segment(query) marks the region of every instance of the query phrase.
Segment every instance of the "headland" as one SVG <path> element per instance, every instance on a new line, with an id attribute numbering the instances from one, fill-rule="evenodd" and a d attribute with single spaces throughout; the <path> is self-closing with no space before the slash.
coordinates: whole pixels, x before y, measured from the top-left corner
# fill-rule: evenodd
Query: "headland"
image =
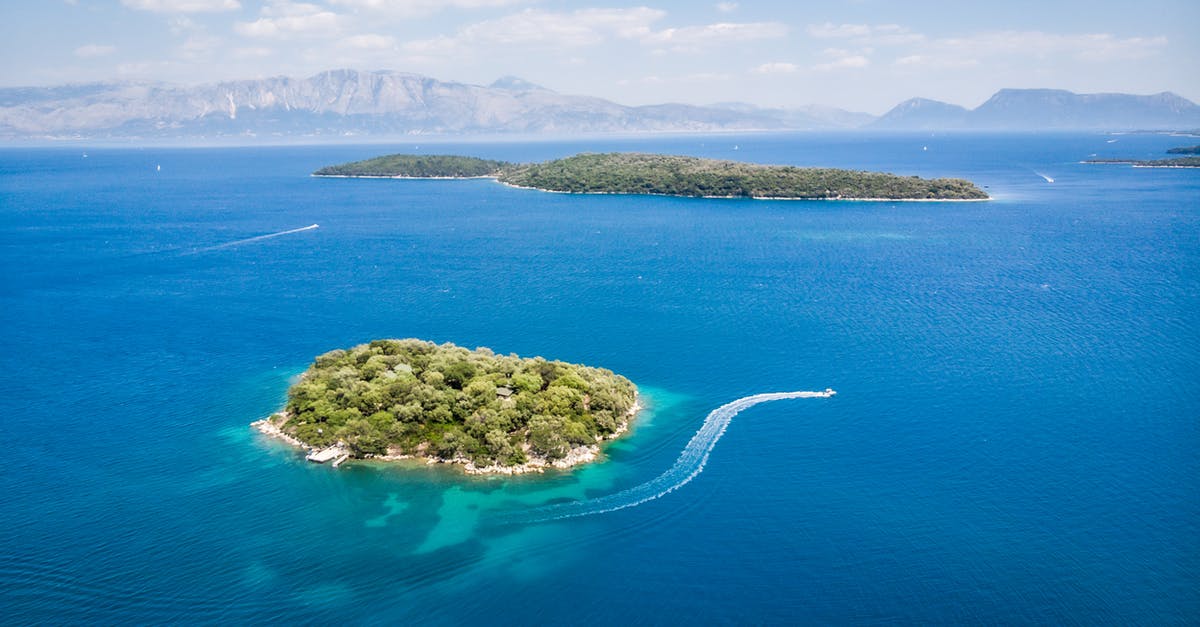
<path id="1" fill-rule="evenodd" d="M 520 164 L 449 155 L 391 155 L 318 169 L 313 176 L 381 178 L 469 178 L 492 177 L 508 186 L 563 193 L 656 195 L 707 198 L 737 198 L 775 200 L 789 200 L 956 201 L 989 200 L 987 193 L 968 180 L 952 178 L 929 179 L 878 172 L 840 169 L 757 164 L 683 156 L 642 153 L 585 153 L 545 162 Z"/>

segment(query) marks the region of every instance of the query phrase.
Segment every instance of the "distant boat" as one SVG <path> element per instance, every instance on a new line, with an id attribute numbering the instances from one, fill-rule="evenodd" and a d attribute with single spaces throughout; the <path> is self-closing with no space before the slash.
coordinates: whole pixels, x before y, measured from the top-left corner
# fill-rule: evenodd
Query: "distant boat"
<path id="1" fill-rule="evenodd" d="M 161 165 L 156 165 L 156 171 L 161 171 Z"/>

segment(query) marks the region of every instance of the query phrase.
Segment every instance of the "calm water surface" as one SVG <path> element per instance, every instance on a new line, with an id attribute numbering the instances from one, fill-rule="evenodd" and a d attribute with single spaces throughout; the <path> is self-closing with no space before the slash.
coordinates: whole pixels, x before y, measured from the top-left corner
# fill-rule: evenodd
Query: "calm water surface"
<path id="1" fill-rule="evenodd" d="M 1196 623 L 1200 603 L 1200 172 L 1079 165 L 1087 156 L 1154 156 L 1186 140 L 1159 136 L 944 136 L 789 135 L 696 137 L 560 142 L 193 149 L 0 149 L 0 329 L 0 431 L 0 622 L 89 624 L 233 621 L 731 623 Z M 289 382 L 318 353 L 381 337 L 417 337 L 606 366 L 633 378 L 650 406 L 631 435 L 609 448 L 606 462 L 575 472 L 516 478 L 466 478 L 451 469 L 358 464 L 331 471 L 253 433 L 246 425 L 281 405 Z M 997 198 L 989 203 L 775 202 L 545 194 L 482 182 L 311 179 L 318 166 L 390 152 L 459 153 L 513 160 L 540 160 L 582 151 L 649 150 L 761 162 L 847 167 L 973 179 Z M 609 514 L 536 525 L 497 525 L 497 514 L 557 500 L 595 498 L 643 483 L 669 468 L 712 408 L 753 393 L 827 387 L 838 396 L 764 403 L 737 416 L 696 480 L 665 497 Z M 223 245 L 317 223 L 321 228 L 228 246 Z"/>

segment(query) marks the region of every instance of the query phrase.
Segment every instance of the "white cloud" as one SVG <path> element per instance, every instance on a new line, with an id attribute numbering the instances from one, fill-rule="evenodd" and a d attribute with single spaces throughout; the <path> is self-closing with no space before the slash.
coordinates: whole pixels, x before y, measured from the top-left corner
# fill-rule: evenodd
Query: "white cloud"
<path id="1" fill-rule="evenodd" d="M 185 13 L 230 11 L 240 9 L 242 4 L 237 0 L 120 0 L 124 6 L 135 9 L 164 13 Z"/>
<path id="2" fill-rule="evenodd" d="M 89 44 L 78 47 L 74 51 L 75 56 L 82 58 L 94 58 L 109 55 L 116 51 L 115 47 L 111 45 L 93 44 Z"/>
<path id="3" fill-rule="evenodd" d="M 1163 36 L 1120 38 L 1108 33 L 1078 34 L 1061 34 L 1036 31 L 991 31 L 963 37 L 941 39 L 932 42 L 934 49 L 949 53 L 967 54 L 975 56 L 1025 56 L 1046 57 L 1069 56 L 1078 60 L 1091 61 L 1103 61 L 1143 59 L 1161 52 L 1167 46 L 1167 38 Z"/>
<path id="4" fill-rule="evenodd" d="M 169 32 L 174 35 L 179 35 L 202 30 L 190 17 L 180 15 L 169 18 L 168 25 Z"/>
<path id="5" fill-rule="evenodd" d="M 597 44 L 611 38 L 633 39 L 646 36 L 651 32 L 650 25 L 665 16 L 665 12 L 644 7 L 627 9 L 584 9 L 566 13 L 560 13 L 531 9 L 496 19 L 468 25 L 453 36 L 442 36 L 408 42 L 404 47 L 407 52 L 425 55 L 454 55 L 467 53 L 472 47 L 482 44 L 514 45 L 519 44 L 558 47 L 579 47 Z"/>
<path id="6" fill-rule="evenodd" d="M 1160 53 L 1166 48 L 1168 41 L 1163 36 L 1120 38 L 1108 33 L 1076 34 L 1049 33 L 1040 31 L 988 31 L 957 37 L 933 39 L 921 42 L 893 61 L 892 65 L 899 68 L 941 69 L 948 70 L 981 67 L 1028 66 L 1032 64 L 1053 64 L 1058 67 L 1065 61 L 1088 63 L 1146 59 Z"/>
<path id="7" fill-rule="evenodd" d="M 843 57 L 830 62 L 815 65 L 814 69 L 818 71 L 830 71 L 840 69 L 854 69 L 867 67 L 870 63 L 867 57 L 860 55 L 853 55 L 855 56 Z"/>
<path id="8" fill-rule="evenodd" d="M 891 64 L 897 67 L 918 67 L 938 69 L 952 69 L 988 65 L 988 61 L 999 63 L 1010 63 L 1031 59 L 1070 59 L 1087 62 L 1093 61 L 1102 62 L 1148 58 L 1164 50 L 1167 44 L 1165 36 L 1121 38 L 1109 33 L 1065 34 L 1036 31 L 987 31 L 954 37 L 930 38 L 898 24 L 837 24 L 827 23 L 808 26 L 807 31 L 810 36 L 820 39 L 840 39 L 861 46 L 893 47 L 903 50 Z M 845 53 L 816 67 L 825 70 L 866 66 L 862 62 L 871 52 L 867 50 L 855 54 Z"/>
<path id="9" fill-rule="evenodd" d="M 259 19 L 251 22 L 235 22 L 233 27 L 237 33 L 248 37 L 286 39 L 298 37 L 327 37 L 337 34 L 341 29 L 342 17 L 315 4 L 287 2 L 275 2 L 263 8 Z"/>
<path id="10" fill-rule="evenodd" d="M 223 43 L 220 38 L 201 34 L 196 34 L 188 37 L 177 49 L 179 56 L 185 59 L 194 61 L 206 58 L 221 48 Z"/>
<path id="11" fill-rule="evenodd" d="M 838 38 L 861 37 L 870 34 L 870 26 L 863 24 L 845 24 L 835 25 L 829 22 L 819 25 L 810 25 L 807 29 L 808 33 L 813 37 L 826 39 L 831 38 Z"/>
<path id="12" fill-rule="evenodd" d="M 649 85 L 710 83 L 729 80 L 735 77 L 724 73 L 702 72 L 682 75 L 672 75 L 666 78 L 655 75 L 649 75 L 634 80 L 626 79 L 620 79 L 615 83 L 622 86 L 633 85 Z"/>
<path id="13" fill-rule="evenodd" d="M 896 66 L 929 69 L 958 69 L 975 67 L 979 65 L 979 61 L 973 58 L 956 56 L 934 56 L 919 54 L 915 54 L 897 58 L 892 64 Z"/>
<path id="14" fill-rule="evenodd" d="M 749 41 L 782 37 L 788 33 L 786 25 L 774 22 L 761 22 L 757 23 L 718 23 L 700 26 L 693 26 L 677 28 L 668 28 L 660 31 L 648 33 L 642 37 L 643 43 L 681 47 L 694 47 L 721 43 Z"/>
<path id="15" fill-rule="evenodd" d="M 340 43 L 344 46 L 354 48 L 368 50 L 377 50 L 393 48 L 396 43 L 395 38 L 389 36 L 369 33 L 351 36 L 342 39 Z"/>
<path id="16" fill-rule="evenodd" d="M 232 50 L 232 57 L 240 59 L 259 59 L 269 57 L 274 54 L 274 50 L 266 47 L 240 47 Z"/>
<path id="17" fill-rule="evenodd" d="M 768 62 L 760 65 L 752 69 L 752 73 L 763 74 L 778 74 L 795 73 L 800 69 L 798 65 L 786 62 Z"/>
<path id="18" fill-rule="evenodd" d="M 815 71 L 826 72 L 843 69 L 857 69 L 864 68 L 871 64 L 866 54 L 870 54 L 871 50 L 867 49 L 859 51 L 853 51 L 835 48 L 827 48 L 821 54 L 831 60 L 812 66 Z"/>
<path id="19" fill-rule="evenodd" d="M 715 5 L 715 7 L 718 11 L 724 13 L 730 13 L 735 11 L 739 8 L 739 4 L 736 2 L 720 2 Z"/>
<path id="20" fill-rule="evenodd" d="M 656 30 L 652 26 L 666 15 L 665 11 L 644 7 L 610 9 L 584 9 L 568 12 L 555 12 L 536 9 L 527 9 L 514 14 L 465 26 L 452 36 L 445 35 L 406 43 L 403 47 L 406 53 L 428 57 L 464 56 L 480 52 L 480 47 L 519 45 L 552 48 L 576 48 L 594 45 L 613 40 L 632 40 L 645 45 L 674 50 L 696 49 L 708 45 L 781 37 L 788 33 L 785 25 L 773 22 L 751 23 L 723 23 Z"/>
<path id="21" fill-rule="evenodd" d="M 806 30 L 812 37 L 820 39 L 848 39 L 856 43 L 866 45 L 879 45 L 883 46 L 913 44 L 924 40 L 925 36 L 900 25 L 894 24 L 871 25 L 865 24 L 834 24 L 829 22 L 818 25 L 810 25 Z"/>
<path id="22" fill-rule="evenodd" d="M 525 4 L 532 0 L 330 0 L 331 4 L 403 16 L 419 16 L 428 15 L 448 8 L 467 9 L 493 8 Z"/>

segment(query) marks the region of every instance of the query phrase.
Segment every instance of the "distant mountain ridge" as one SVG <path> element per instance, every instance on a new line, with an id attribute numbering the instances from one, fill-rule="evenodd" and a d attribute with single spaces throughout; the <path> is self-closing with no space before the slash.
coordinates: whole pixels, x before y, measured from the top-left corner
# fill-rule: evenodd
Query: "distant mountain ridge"
<path id="1" fill-rule="evenodd" d="M 865 115 L 837 110 L 838 115 L 808 115 L 800 110 L 738 110 L 677 104 L 625 106 L 600 98 L 561 94 L 510 75 L 485 86 L 443 81 L 416 74 L 385 71 L 334 70 L 306 78 L 281 77 L 225 82 L 189 87 L 153 82 L 120 82 L 48 87 L 0 88 L 0 138 L 263 136 L 354 136 L 414 134 L 577 133 L 815 129 L 846 128 L 839 116 Z"/>
<path id="2" fill-rule="evenodd" d="M 1056 89 L 1002 89 L 981 105 L 973 110 L 942 102 L 916 98 L 901 103 L 870 124 L 870 128 L 892 130 L 937 130 L 959 129 L 982 130 L 1085 130 L 1178 129 L 1200 125 L 1200 106 L 1171 92 L 1143 96 L 1117 93 L 1081 94 Z"/>
<path id="3" fill-rule="evenodd" d="M 881 117 L 818 105 L 790 108 L 764 108 L 737 102 L 700 106 L 671 103 L 630 107 L 596 97 L 563 94 L 509 75 L 486 86 L 445 81 L 407 72 L 334 70 L 303 78 L 277 77 L 186 86 L 150 81 L 109 82 L 41 87 L 0 88 L 0 140 L 327 137 L 342 138 L 440 134 L 543 134 L 818 130 L 1091 129 L 1118 130 L 1200 127 L 1200 106 L 1170 92 L 1147 96 L 1120 94 L 1076 94 L 1062 90 L 1003 89 L 975 110 L 933 100 L 916 98 L 903 102 Z"/>

